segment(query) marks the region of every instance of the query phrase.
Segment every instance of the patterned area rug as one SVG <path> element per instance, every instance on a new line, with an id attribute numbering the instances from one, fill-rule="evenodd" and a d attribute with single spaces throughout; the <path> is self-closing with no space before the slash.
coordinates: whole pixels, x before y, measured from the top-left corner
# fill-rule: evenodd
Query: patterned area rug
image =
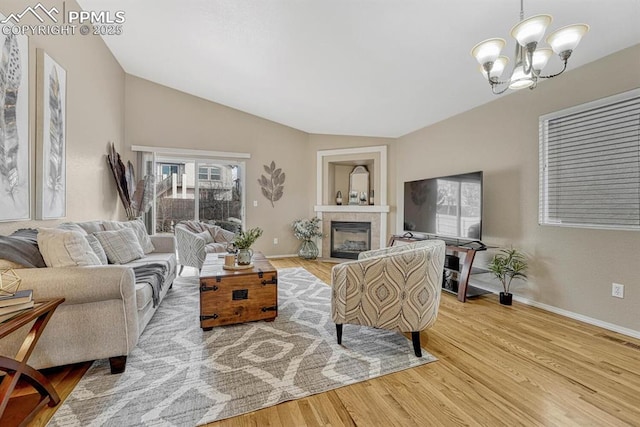
<path id="1" fill-rule="evenodd" d="M 423 351 L 423 358 L 415 358 L 410 341 L 398 333 L 350 325 L 344 327 L 343 346 L 337 345 L 334 325 L 330 317 L 330 288 L 303 268 L 279 269 L 278 297 L 279 313 L 275 322 L 257 322 L 221 327 L 205 332 L 199 327 L 199 299 L 197 278 L 178 278 L 141 337 L 138 345 L 129 356 L 125 373 L 111 376 L 107 360 L 96 361 L 50 422 L 49 426 L 137 426 L 141 425 L 194 426 L 238 415 L 434 361 L 435 357 Z"/>

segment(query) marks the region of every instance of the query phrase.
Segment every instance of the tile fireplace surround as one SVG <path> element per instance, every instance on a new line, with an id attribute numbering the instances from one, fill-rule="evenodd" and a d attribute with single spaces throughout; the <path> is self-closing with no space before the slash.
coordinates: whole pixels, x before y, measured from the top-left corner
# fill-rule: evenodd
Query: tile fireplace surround
<path id="1" fill-rule="evenodd" d="M 331 251 L 330 245 L 331 225 L 331 221 L 356 222 L 371 222 L 371 249 L 378 249 L 382 247 L 381 242 L 381 218 L 380 220 L 381 213 L 344 212 L 324 212 L 322 216 L 322 231 L 325 237 L 322 240 L 322 255 L 329 258 Z M 383 243 L 386 239 L 386 235 L 383 240 Z"/>
<path id="2" fill-rule="evenodd" d="M 389 208 L 387 204 L 387 146 L 381 146 L 333 150 L 321 150 L 317 152 L 317 196 L 314 210 L 322 222 L 322 231 L 324 235 L 319 246 L 320 252 L 319 256 L 326 259 L 330 259 L 330 249 L 331 221 L 358 222 L 371 222 L 371 249 L 378 249 L 386 246 Z M 375 192 L 376 197 L 374 205 L 335 205 L 335 190 L 339 184 L 335 181 L 338 179 L 333 171 L 336 165 L 344 167 L 348 164 L 351 168 L 360 165 L 367 165 L 372 172 L 371 181 L 371 187 Z M 349 183 L 342 183 L 342 188 Z"/>

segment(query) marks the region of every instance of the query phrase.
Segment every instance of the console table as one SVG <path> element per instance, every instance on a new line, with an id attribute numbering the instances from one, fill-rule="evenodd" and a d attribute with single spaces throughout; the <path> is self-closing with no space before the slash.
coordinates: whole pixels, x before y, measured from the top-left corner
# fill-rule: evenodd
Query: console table
<path id="1" fill-rule="evenodd" d="M 59 396 L 47 378 L 38 371 L 29 366 L 27 362 L 40 337 L 56 308 L 63 302 L 64 298 L 36 301 L 35 307 L 27 310 L 0 324 L 0 339 L 17 330 L 35 320 L 35 322 L 27 335 L 14 359 L 0 355 L 0 370 L 6 373 L 4 378 L 0 384 L 0 422 L 7 408 L 10 397 L 21 376 L 40 393 L 40 399 L 37 405 L 27 416 L 20 425 L 27 425 L 47 403 L 51 408 L 60 402 Z"/>
<path id="2" fill-rule="evenodd" d="M 484 244 L 473 242 L 467 246 L 460 243 L 453 244 L 447 243 L 446 249 L 447 253 L 446 257 L 444 270 L 445 274 L 448 272 L 456 276 L 455 282 L 458 282 L 455 288 L 449 287 L 443 282 L 443 290 L 455 293 L 459 301 L 466 302 L 468 295 L 469 287 L 469 278 L 473 271 L 473 262 L 477 251 L 487 250 Z M 393 235 L 389 242 L 389 246 L 396 246 L 399 244 L 406 244 L 419 241 L 428 240 L 427 238 L 403 235 Z M 439 239 L 435 236 L 433 239 Z"/>

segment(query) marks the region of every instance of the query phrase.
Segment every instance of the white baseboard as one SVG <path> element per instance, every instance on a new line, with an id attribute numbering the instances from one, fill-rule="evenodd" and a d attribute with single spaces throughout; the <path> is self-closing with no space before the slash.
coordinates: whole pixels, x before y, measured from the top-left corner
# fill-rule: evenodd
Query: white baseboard
<path id="1" fill-rule="evenodd" d="M 640 331 L 638 331 L 607 322 L 563 309 L 526 298 L 518 296 L 514 294 L 513 299 L 523 304 L 531 306 L 563 316 L 612 331 L 638 339 L 640 339 Z M 482 287 L 474 283 L 473 286 L 496 294 L 498 293 L 493 289 Z"/>
<path id="2" fill-rule="evenodd" d="M 634 330 L 600 320 L 566 310 L 562 309 L 525 298 L 514 296 L 514 299 L 519 302 L 561 315 L 570 318 L 615 332 L 635 338 L 640 340 L 640 331 Z"/>
<path id="3" fill-rule="evenodd" d="M 272 255 L 264 256 L 267 258 L 285 258 L 296 257 L 299 255 L 297 254 L 285 254 L 281 255 Z"/>

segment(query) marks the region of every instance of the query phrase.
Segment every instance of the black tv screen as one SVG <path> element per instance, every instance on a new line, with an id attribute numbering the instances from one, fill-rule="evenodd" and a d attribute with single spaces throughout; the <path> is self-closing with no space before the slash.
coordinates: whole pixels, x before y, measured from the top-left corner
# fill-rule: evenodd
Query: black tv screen
<path id="1" fill-rule="evenodd" d="M 404 231 L 431 234 L 442 237 L 473 240 L 480 240 L 482 236 L 482 211 L 483 173 L 480 171 L 471 173 L 409 181 L 404 183 Z"/>

